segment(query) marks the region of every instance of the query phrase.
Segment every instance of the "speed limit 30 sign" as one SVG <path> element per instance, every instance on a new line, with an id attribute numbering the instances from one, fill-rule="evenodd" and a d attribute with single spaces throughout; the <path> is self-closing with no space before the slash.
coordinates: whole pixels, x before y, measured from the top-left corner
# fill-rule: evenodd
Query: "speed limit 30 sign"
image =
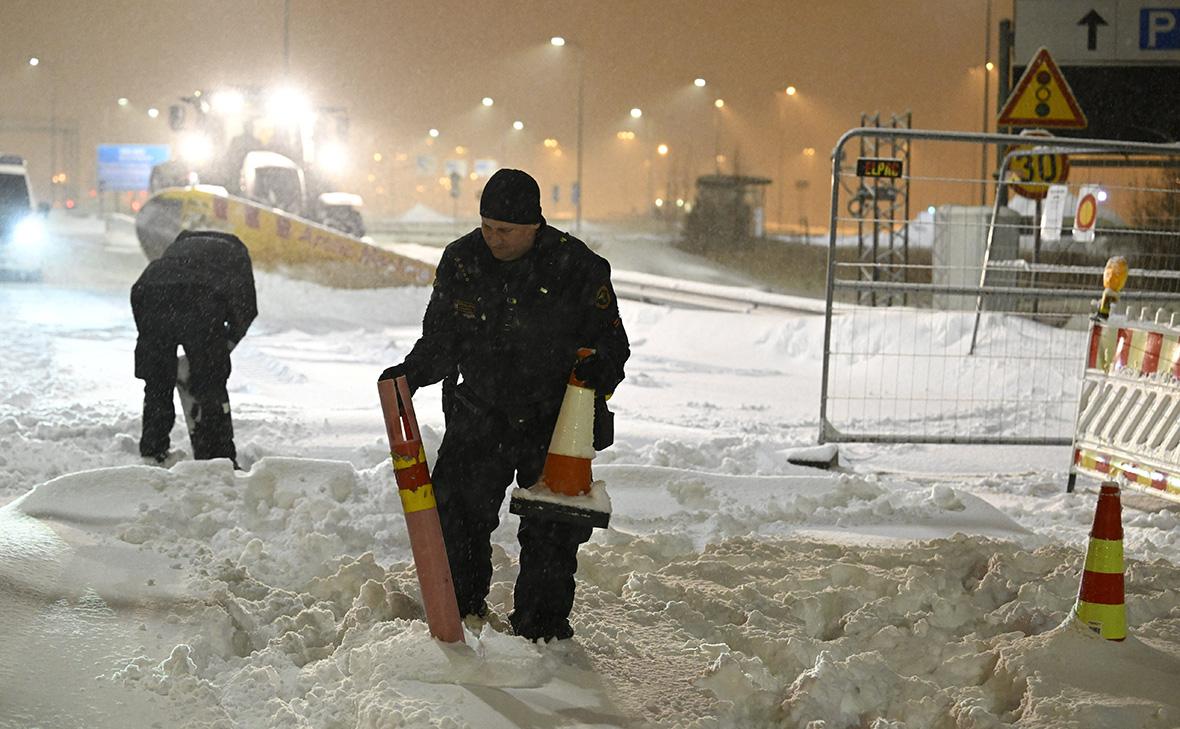
<path id="1" fill-rule="evenodd" d="M 1065 182 L 1068 178 L 1069 168 L 1068 156 L 1064 154 L 1044 152 L 1032 152 L 1038 147 L 1030 144 L 1013 147 L 1009 165 L 1009 185 L 1018 195 L 1035 200 L 1043 199 L 1048 192 L 1049 185 Z"/>

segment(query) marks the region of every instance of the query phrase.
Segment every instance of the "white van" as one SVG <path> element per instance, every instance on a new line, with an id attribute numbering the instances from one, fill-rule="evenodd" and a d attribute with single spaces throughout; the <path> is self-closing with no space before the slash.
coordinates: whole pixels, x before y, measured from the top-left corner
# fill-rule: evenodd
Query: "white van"
<path id="1" fill-rule="evenodd" d="M 26 164 L 22 157 L 11 155 L 0 155 L 0 268 L 24 279 L 36 279 L 40 277 L 43 250 L 46 240 L 45 217 L 38 213 L 29 183 Z"/>

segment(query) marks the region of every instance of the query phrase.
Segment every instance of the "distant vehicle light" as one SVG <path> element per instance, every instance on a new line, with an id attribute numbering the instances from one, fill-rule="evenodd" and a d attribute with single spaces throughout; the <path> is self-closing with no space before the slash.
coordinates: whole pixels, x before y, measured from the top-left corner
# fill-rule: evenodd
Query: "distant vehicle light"
<path id="1" fill-rule="evenodd" d="M 205 134 L 193 132 L 185 135 L 179 140 L 179 151 L 182 159 L 191 164 L 200 165 L 206 162 L 211 158 L 213 151 L 213 144 L 211 139 Z"/>
<path id="2" fill-rule="evenodd" d="M 267 113 L 275 123 L 288 126 L 293 126 L 302 122 L 310 109 L 307 98 L 297 90 L 289 87 L 277 89 L 272 93 L 267 101 Z"/>
<path id="3" fill-rule="evenodd" d="M 228 89 L 218 91 L 213 94 L 211 100 L 211 106 L 213 111 L 218 114 L 233 115 L 239 114 L 243 109 L 245 104 L 245 100 L 243 96 L 239 91 Z"/>
<path id="4" fill-rule="evenodd" d="M 349 156 L 347 150 L 341 142 L 330 142 L 325 144 L 318 150 L 317 159 L 318 166 L 325 172 L 329 174 L 338 174 L 343 172 L 348 168 Z"/>
<path id="5" fill-rule="evenodd" d="M 45 242 L 46 233 L 44 221 L 35 215 L 30 215 L 21 219 L 14 228 L 12 236 L 12 241 L 15 246 L 22 248 L 32 248 L 41 246 Z"/>

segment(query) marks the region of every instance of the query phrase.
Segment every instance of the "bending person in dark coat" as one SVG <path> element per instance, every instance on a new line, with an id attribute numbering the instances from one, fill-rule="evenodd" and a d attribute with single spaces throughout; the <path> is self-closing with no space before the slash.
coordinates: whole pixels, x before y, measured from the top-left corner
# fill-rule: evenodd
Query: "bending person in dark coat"
<path id="1" fill-rule="evenodd" d="M 182 345 L 189 364 L 188 389 L 194 399 L 191 438 L 194 459 L 229 458 L 237 466 L 228 393 L 226 386 L 231 370 L 230 352 L 246 332 L 257 314 L 256 295 L 251 259 L 246 247 L 235 235 L 210 231 L 185 231 L 154 261 L 149 264 L 131 289 L 131 304 L 138 331 L 135 355 L 135 376 L 145 381 L 140 455 L 162 464 L 169 455 L 170 434 L 175 418 L 173 391 L 177 383 L 177 347 Z"/>
<path id="2" fill-rule="evenodd" d="M 529 488 L 539 481 L 566 386 L 580 346 L 597 350 L 577 366 L 578 377 L 604 398 L 621 382 L 630 351 L 610 279 L 610 265 L 581 241 L 546 224 L 541 214 L 538 183 L 522 170 L 502 169 L 488 180 L 481 197 L 482 226 L 448 245 L 441 258 L 420 338 L 402 363 L 384 371 L 381 380 L 405 374 L 412 389 L 442 381 L 446 429 L 432 478 L 460 615 L 485 617 L 492 569 L 490 536 L 499 523 L 499 508 L 512 481 Z M 590 538 L 591 527 L 524 516 L 519 526 L 520 572 L 515 587 L 511 623 L 515 634 L 532 639 L 568 638 L 574 633 L 568 619 L 573 604 L 578 546 Z M 606 447 L 606 436 L 595 447 Z"/>

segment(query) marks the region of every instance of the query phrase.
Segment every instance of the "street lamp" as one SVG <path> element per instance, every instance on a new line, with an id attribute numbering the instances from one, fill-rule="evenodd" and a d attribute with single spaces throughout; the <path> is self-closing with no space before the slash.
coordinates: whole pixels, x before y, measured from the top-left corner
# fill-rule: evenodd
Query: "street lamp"
<path id="1" fill-rule="evenodd" d="M 723 98 L 717 98 L 714 102 L 714 130 L 715 134 L 714 157 L 716 174 L 721 174 L 721 165 L 722 157 L 720 145 L 721 145 L 721 112 L 725 105 Z"/>
<path id="2" fill-rule="evenodd" d="M 45 72 L 38 72 L 48 74 L 47 82 L 49 87 L 50 111 L 50 154 L 52 203 L 56 206 L 57 198 L 57 187 L 60 181 L 58 166 L 57 139 L 58 134 L 56 112 L 56 93 L 55 70 L 52 66 Z M 29 67 L 37 67 L 41 65 L 41 58 L 32 55 L 28 60 Z"/>
<path id="3" fill-rule="evenodd" d="M 582 204 L 583 137 L 584 111 L 585 64 L 583 47 L 560 36 L 555 36 L 550 39 L 551 46 L 560 47 L 569 45 L 577 49 L 578 81 L 576 140 L 576 190 L 573 196 L 575 204 L 575 224 L 574 229 L 576 233 L 581 234 Z"/>
<path id="4" fill-rule="evenodd" d="M 780 118 L 781 126 L 779 153 L 778 196 L 778 223 L 781 229 L 785 222 L 785 205 L 784 200 L 785 196 L 786 176 L 785 166 L 787 141 L 787 105 L 791 103 L 801 103 L 797 101 L 792 102 L 791 99 L 797 99 L 798 89 L 793 85 L 786 85 L 784 89 L 786 103 L 781 106 Z"/>

